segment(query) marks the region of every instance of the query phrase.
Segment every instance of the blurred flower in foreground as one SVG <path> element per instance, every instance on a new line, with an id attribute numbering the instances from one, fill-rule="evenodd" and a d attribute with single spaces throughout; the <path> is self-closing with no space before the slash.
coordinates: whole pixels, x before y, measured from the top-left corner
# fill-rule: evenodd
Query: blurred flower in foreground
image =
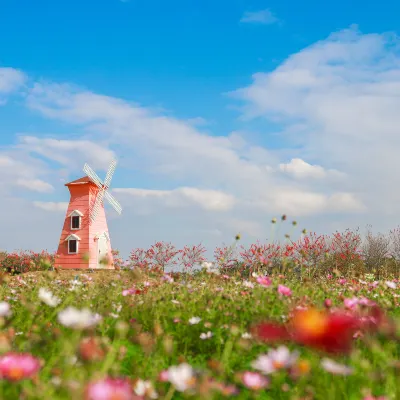
<path id="1" fill-rule="evenodd" d="M 268 354 L 264 354 L 259 356 L 252 364 L 253 368 L 258 370 L 265 374 L 271 374 L 279 370 L 284 369 L 290 368 L 296 361 L 298 357 L 298 352 L 291 353 L 289 349 L 285 346 L 281 346 L 276 349 L 269 350 Z"/>
<path id="2" fill-rule="evenodd" d="M 263 389 L 267 387 L 269 383 L 269 380 L 265 377 L 258 373 L 247 371 L 243 373 L 242 377 L 242 381 L 243 385 L 252 390 L 259 390 Z"/>
<path id="3" fill-rule="evenodd" d="M 265 342 L 291 341 L 331 353 L 346 353 L 351 350 L 354 332 L 365 326 L 357 315 L 338 311 L 334 313 L 329 313 L 326 311 L 321 311 L 312 308 L 305 310 L 296 310 L 291 323 L 287 325 L 283 325 L 271 322 L 261 323 L 254 328 L 254 335 Z"/>
<path id="4" fill-rule="evenodd" d="M 122 378 L 106 378 L 88 384 L 86 391 L 86 400 L 132 400 L 136 397 L 133 392 L 131 384 L 129 380 Z"/>
<path id="5" fill-rule="evenodd" d="M 98 314 L 93 314 L 90 310 L 86 308 L 79 310 L 71 306 L 58 313 L 58 319 L 61 324 L 68 327 L 75 329 L 86 329 L 94 326 L 98 324 L 103 318 Z"/>
<path id="6" fill-rule="evenodd" d="M 0 317 L 8 317 L 12 315 L 11 308 L 10 310 L 10 305 L 6 302 L 2 301 L 4 302 L 0 302 Z"/>
<path id="7" fill-rule="evenodd" d="M 261 276 L 256 278 L 258 284 L 259 283 L 261 286 L 268 287 L 272 284 L 272 280 L 269 277 L 265 276 Z"/>
<path id="8" fill-rule="evenodd" d="M 199 323 L 201 320 L 201 318 L 197 317 L 193 317 L 188 320 L 188 321 L 190 325 L 194 325 Z"/>
<path id="9" fill-rule="evenodd" d="M 38 372 L 40 368 L 40 364 L 39 360 L 30 354 L 26 353 L 8 353 L 0 357 L 0 378 L 9 380 L 10 381 L 18 381 L 24 379 L 28 379 L 34 376 Z"/>
<path id="10" fill-rule="evenodd" d="M 39 295 L 39 299 L 47 305 L 51 307 L 56 307 L 61 301 L 61 300 L 53 295 L 51 291 L 49 291 L 44 288 L 41 288 L 40 287 L 38 297 Z"/>
<path id="11" fill-rule="evenodd" d="M 324 370 L 333 374 L 338 375 L 349 375 L 353 372 L 352 368 L 345 365 L 340 364 L 330 359 L 325 358 L 321 361 L 321 365 Z"/>
<path id="12" fill-rule="evenodd" d="M 173 366 L 168 369 L 168 381 L 174 386 L 177 391 L 183 392 L 189 389 L 193 388 L 196 383 L 196 380 L 193 369 L 188 363 L 183 363 L 178 366 Z"/>
<path id="13" fill-rule="evenodd" d="M 145 381 L 141 379 L 140 379 L 135 383 L 134 388 L 135 393 L 139 396 L 148 398 L 153 399 L 157 399 L 158 395 L 150 381 Z"/>
<path id="14" fill-rule="evenodd" d="M 288 297 L 292 295 L 291 289 L 283 285 L 279 285 L 278 288 L 278 293 L 284 296 L 286 296 Z"/>

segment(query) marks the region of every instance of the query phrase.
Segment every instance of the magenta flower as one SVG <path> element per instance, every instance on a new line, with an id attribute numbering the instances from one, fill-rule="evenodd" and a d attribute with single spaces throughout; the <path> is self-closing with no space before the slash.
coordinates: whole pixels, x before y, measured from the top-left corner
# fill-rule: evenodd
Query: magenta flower
<path id="1" fill-rule="evenodd" d="M 257 277 L 257 281 L 261 286 L 268 287 L 272 284 L 272 282 L 270 278 L 266 276 L 260 276 L 262 277 Z"/>
<path id="2" fill-rule="evenodd" d="M 286 296 L 288 297 L 292 295 L 291 289 L 283 285 L 279 285 L 278 288 L 278 293 L 284 296 Z"/>
<path id="3" fill-rule="evenodd" d="M 10 352 L 0 357 L 0 378 L 5 379 L 11 381 L 17 381 L 30 378 L 36 374 L 40 369 L 40 364 L 39 360 L 30 354 L 26 353 L 16 353 Z"/>
<path id="4" fill-rule="evenodd" d="M 133 393 L 132 385 L 128 379 L 122 378 L 107 378 L 100 380 L 96 381 L 89 384 L 86 389 L 86 400 L 112 400 L 116 399 L 121 400 L 133 400 L 138 397 Z"/>

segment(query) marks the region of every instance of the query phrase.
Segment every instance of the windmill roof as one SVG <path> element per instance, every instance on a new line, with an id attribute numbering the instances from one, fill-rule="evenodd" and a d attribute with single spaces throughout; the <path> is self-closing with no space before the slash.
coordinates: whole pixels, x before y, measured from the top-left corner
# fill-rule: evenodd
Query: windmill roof
<path id="1" fill-rule="evenodd" d="M 87 176 L 85 176 L 83 177 L 78 179 L 65 184 L 65 186 L 80 184 L 93 183 L 92 179 Z"/>

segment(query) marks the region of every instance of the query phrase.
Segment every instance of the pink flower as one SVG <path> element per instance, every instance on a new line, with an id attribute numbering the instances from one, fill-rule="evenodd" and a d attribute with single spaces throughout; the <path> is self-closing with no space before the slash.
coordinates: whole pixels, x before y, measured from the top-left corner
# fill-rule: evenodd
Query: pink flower
<path id="1" fill-rule="evenodd" d="M 24 353 L 14 353 L 10 352 L 0 357 L 0 378 L 6 379 L 10 381 L 17 381 L 30 378 L 38 372 L 40 368 L 40 364 L 39 360 L 30 354 Z"/>
<path id="2" fill-rule="evenodd" d="M 245 386 L 250 389 L 255 390 L 260 390 L 266 388 L 269 383 L 269 380 L 261 375 L 261 374 L 254 372 L 246 371 L 242 376 L 242 381 L 244 385 Z"/>
<path id="3" fill-rule="evenodd" d="M 325 299 L 324 304 L 325 307 L 328 308 L 332 307 L 332 300 L 330 299 Z"/>
<path id="4" fill-rule="evenodd" d="M 339 283 L 343 285 L 347 282 L 347 280 L 343 278 L 341 278 L 340 280 L 339 278 Z"/>
<path id="5" fill-rule="evenodd" d="M 279 285 L 278 288 L 278 293 L 284 296 L 291 296 L 292 294 L 291 289 L 283 285 Z"/>
<path id="6" fill-rule="evenodd" d="M 86 389 L 86 400 L 112 400 L 116 399 L 121 400 L 133 400 L 138 397 L 134 395 L 131 383 L 127 379 L 121 378 L 107 378 L 100 380 L 96 381 L 89 384 Z"/>
<path id="7" fill-rule="evenodd" d="M 344 304 L 347 309 L 354 309 L 359 303 L 359 299 L 357 297 L 353 297 L 352 299 L 348 298 L 344 299 Z"/>
<path id="8" fill-rule="evenodd" d="M 257 278 L 257 281 L 261 286 L 268 287 L 272 284 L 272 282 L 270 278 L 266 276 L 262 276 Z"/>
<path id="9" fill-rule="evenodd" d="M 168 382 L 168 370 L 164 370 L 160 372 L 158 377 L 159 381 L 164 382 Z"/>

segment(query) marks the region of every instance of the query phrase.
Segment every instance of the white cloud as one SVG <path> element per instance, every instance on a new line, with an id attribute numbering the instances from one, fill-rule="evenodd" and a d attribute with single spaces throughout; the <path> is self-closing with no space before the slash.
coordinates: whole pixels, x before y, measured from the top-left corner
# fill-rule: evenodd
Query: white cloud
<path id="1" fill-rule="evenodd" d="M 319 165 L 312 165 L 299 158 L 294 158 L 288 163 L 283 163 L 279 164 L 279 169 L 283 172 L 293 176 L 298 179 L 305 179 L 309 178 L 316 179 L 321 179 L 326 178 L 330 176 L 337 177 L 342 177 L 343 173 L 333 169 L 326 170 L 326 169 Z"/>
<path id="2" fill-rule="evenodd" d="M 16 90 L 21 87 L 24 83 L 26 79 L 25 74 L 18 70 L 13 68 L 0 68 L 0 94 L 3 93 L 3 94 L 10 93 Z"/>
<path id="3" fill-rule="evenodd" d="M 354 27 L 331 35 L 327 38 L 287 58 L 278 68 L 271 72 L 254 74 L 252 84 L 235 92 L 234 96 L 244 101 L 243 113 L 246 118 L 269 118 L 283 126 L 282 137 L 299 148 L 302 154 L 321 165 L 330 164 L 347 175 L 341 191 L 349 190 L 367 206 L 372 220 L 380 220 L 373 213 L 396 215 L 400 198 L 400 191 L 397 184 L 397 160 L 400 149 L 400 137 L 397 132 L 400 121 L 400 98 L 397 94 L 400 87 L 400 69 L 399 38 L 390 34 L 362 34 Z"/>
<path id="4" fill-rule="evenodd" d="M 55 212 L 66 212 L 67 209 L 69 204 L 68 202 L 44 202 L 36 201 L 32 204 L 36 207 L 46 211 Z"/>
<path id="5" fill-rule="evenodd" d="M 81 170 L 86 162 L 93 168 L 101 168 L 106 169 L 115 157 L 114 153 L 103 145 L 98 144 L 88 140 L 64 140 L 48 138 L 41 138 L 30 136 L 22 136 L 20 139 L 20 147 L 30 152 L 39 154 L 51 160 L 56 161 L 65 166 L 67 166 L 72 170 L 77 168 Z"/>
<path id="6" fill-rule="evenodd" d="M 264 10 L 255 11 L 253 12 L 249 11 L 245 12 L 243 16 L 239 22 L 246 23 L 272 24 L 278 22 L 278 18 L 268 9 L 264 9 Z"/>
<path id="7" fill-rule="evenodd" d="M 222 192 L 214 190 L 203 190 L 196 188 L 186 187 L 183 187 L 172 190 L 150 190 L 134 188 L 117 188 L 113 189 L 113 192 L 121 194 L 126 194 L 133 197 L 140 198 L 154 198 L 162 200 L 166 206 L 177 208 L 187 206 L 195 206 L 210 211 L 227 211 L 233 208 L 235 201 L 234 197 Z"/>
<path id="8" fill-rule="evenodd" d="M 48 193 L 54 191 L 54 187 L 50 184 L 39 179 L 31 179 L 33 180 L 25 179 L 17 179 L 16 181 L 16 185 L 19 186 L 24 187 L 30 190 L 44 193 Z"/>

